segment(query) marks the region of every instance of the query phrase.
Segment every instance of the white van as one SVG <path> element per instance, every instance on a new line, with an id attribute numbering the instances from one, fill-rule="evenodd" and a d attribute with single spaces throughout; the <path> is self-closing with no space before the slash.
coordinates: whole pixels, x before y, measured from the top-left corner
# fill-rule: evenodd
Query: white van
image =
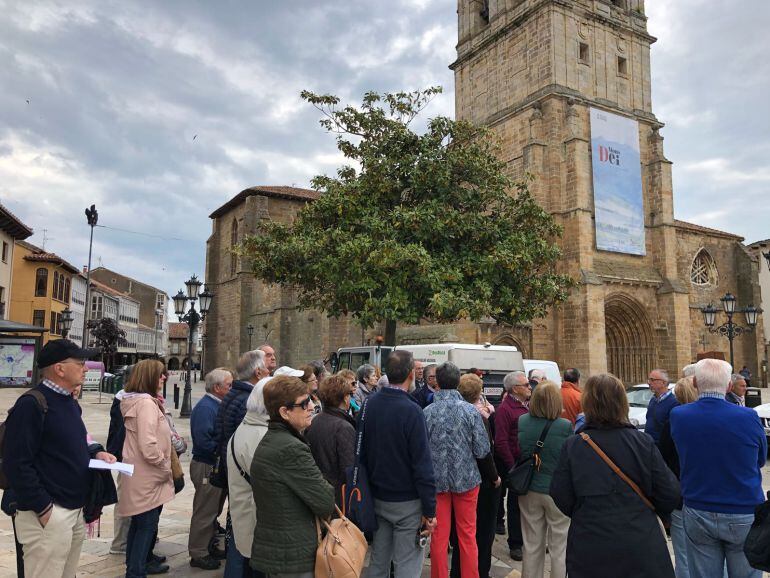
<path id="1" fill-rule="evenodd" d="M 404 350 L 412 352 L 415 360 L 421 361 L 424 365 L 433 364 L 440 364 L 446 361 L 454 363 L 463 373 L 474 368 L 483 371 L 484 393 L 491 403 L 498 405 L 501 401 L 503 390 L 503 379 L 508 372 L 515 371 L 524 371 L 524 365 L 521 352 L 515 347 L 485 344 L 442 343 L 434 344 L 399 345 L 394 350 Z"/>
<path id="2" fill-rule="evenodd" d="M 562 378 L 559 366 L 556 362 L 545 360 L 540 360 L 524 359 L 523 362 L 526 374 L 529 376 L 529 372 L 534 369 L 541 369 L 545 374 L 547 379 L 559 385 L 562 383 Z"/>

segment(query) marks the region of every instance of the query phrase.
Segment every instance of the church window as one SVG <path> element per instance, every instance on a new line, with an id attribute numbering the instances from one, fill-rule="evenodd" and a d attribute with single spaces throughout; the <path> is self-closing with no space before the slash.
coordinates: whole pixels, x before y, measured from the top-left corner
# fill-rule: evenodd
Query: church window
<path id="1" fill-rule="evenodd" d="M 234 219 L 231 226 L 231 231 L 230 248 L 231 252 L 230 261 L 230 274 L 235 275 L 237 271 L 237 262 L 238 258 L 234 251 L 238 243 L 238 224 L 236 219 Z"/>
<path id="2" fill-rule="evenodd" d="M 617 71 L 619 75 L 623 76 L 627 76 L 628 72 L 628 66 L 627 59 L 618 55 L 617 60 Z"/>
<path id="3" fill-rule="evenodd" d="M 701 249 L 697 254 L 692 264 L 690 275 L 692 284 L 699 286 L 716 286 L 718 282 L 718 273 L 715 262 L 711 255 L 705 249 Z"/>
<path id="4" fill-rule="evenodd" d="M 589 64 L 589 58 L 590 54 L 589 45 L 580 41 L 578 49 L 578 58 L 580 63 L 585 64 Z"/>
<path id="5" fill-rule="evenodd" d="M 490 19 L 489 10 L 489 0 L 482 0 L 481 4 L 481 8 L 479 14 L 482 20 L 485 24 L 489 24 Z"/>
<path id="6" fill-rule="evenodd" d="M 624 9 L 626 8 L 626 4 L 625 0 L 612 0 L 612 3 L 613 5 L 618 7 Z"/>

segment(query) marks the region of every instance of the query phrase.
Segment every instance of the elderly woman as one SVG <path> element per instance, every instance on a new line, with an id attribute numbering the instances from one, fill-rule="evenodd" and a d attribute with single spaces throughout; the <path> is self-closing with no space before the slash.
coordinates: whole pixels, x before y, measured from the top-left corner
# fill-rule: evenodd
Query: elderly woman
<path id="1" fill-rule="evenodd" d="M 359 367 L 356 373 L 357 384 L 357 388 L 354 394 L 354 398 L 358 405 L 362 406 L 365 399 L 370 395 L 376 391 L 378 378 L 377 371 L 375 367 L 369 364 L 364 364 Z"/>
<path id="2" fill-rule="evenodd" d="M 628 401 L 623 384 L 612 374 L 599 374 L 589 378 L 584 386 L 582 400 L 586 423 L 581 434 L 570 437 L 564 444 L 550 487 L 550 494 L 559 510 L 571 519 L 567 542 L 566 567 L 570 578 L 616 578 L 620 576 L 654 576 L 658 578 L 674 578 L 674 573 L 665 538 L 655 514 L 668 514 L 681 503 L 679 482 L 666 465 L 652 438 L 628 423 Z M 627 483 L 619 478 L 582 436 L 588 435 L 625 475 L 633 480 L 656 509 L 654 513 Z"/>
<path id="3" fill-rule="evenodd" d="M 160 512 L 163 505 L 174 498 L 174 487 L 171 468 L 172 434 L 159 398 L 165 377 L 163 364 L 156 360 L 143 360 L 136 365 L 128 381 L 120 406 L 124 421 L 125 433 L 122 456 L 125 463 L 134 465 L 134 474 L 122 480 L 119 490 L 119 515 L 132 517 L 127 540 L 126 563 L 126 578 L 146 577 L 146 564 L 157 534 Z"/>
<path id="4" fill-rule="evenodd" d="M 264 402 L 269 416 L 268 431 L 257 448 L 250 468 L 251 484 L 259 519 L 254 532 L 250 563 L 252 568 L 271 576 L 292 574 L 294 578 L 313 578 L 318 540 L 314 517 L 328 517 L 334 512 L 334 489 L 324 478 L 313 458 L 312 452 L 302 434 L 310 425 L 314 411 L 314 404 L 306 383 L 297 378 L 278 375 L 264 386 Z"/>
<path id="5" fill-rule="evenodd" d="M 358 387 L 356 373 L 350 370 L 346 369 L 337 373 L 348 385 L 350 396 L 350 402 L 347 411 L 353 416 L 355 416 L 361 407 L 355 399 L 355 395 Z"/>
<path id="6" fill-rule="evenodd" d="M 556 506 L 549 493 L 552 476 L 558 462 L 563 444 L 573 434 L 571 421 L 560 417 L 563 410 L 561 390 L 555 383 L 546 380 L 540 382 L 533 392 L 529 404 L 529 413 L 520 417 L 518 424 L 518 441 L 522 456 L 531 456 L 545 428 L 550 425 L 539 454 L 540 466 L 534 473 L 528 494 L 519 497 L 523 543 L 522 575 L 534 578 L 542 578 L 544 574 L 546 547 L 547 540 L 550 556 L 551 566 L 550 577 L 555 578 L 566 578 L 566 547 L 570 520 Z"/>
<path id="7" fill-rule="evenodd" d="M 322 405 L 318 396 L 319 380 L 316 373 L 316 368 L 312 365 L 308 364 L 299 368 L 299 371 L 303 371 L 303 375 L 299 378 L 307 385 L 308 392 L 311 396 L 314 403 L 314 415 L 320 413 Z"/>
<path id="8" fill-rule="evenodd" d="M 354 419 L 347 412 L 350 401 L 350 383 L 340 374 L 325 378 L 319 387 L 318 394 L 323 405 L 323 410 L 313 421 L 305 435 L 314 458 L 325 479 L 335 488 L 335 502 L 341 506 L 345 502 L 340 490 L 346 479 L 346 469 L 354 464 L 356 431 Z"/>
<path id="9" fill-rule="evenodd" d="M 461 376 L 457 390 L 466 402 L 474 406 L 481 416 L 490 444 L 490 453 L 482 459 L 477 460 L 478 468 L 481 475 L 481 483 L 478 495 L 476 517 L 476 541 L 478 549 L 478 570 L 480 578 L 488 578 L 491 567 L 492 547 L 495 536 L 496 519 L 500 493 L 501 481 L 494 462 L 493 439 L 487 413 L 483 404 L 479 403 L 482 398 L 483 381 L 477 374 L 469 373 Z M 452 565 L 451 576 L 455 578 L 460 576 L 460 548 L 454 547 L 452 553 Z"/>
<path id="10" fill-rule="evenodd" d="M 675 572 L 676 578 L 690 578 L 689 567 L 687 556 L 686 539 L 683 522 L 682 508 L 683 502 L 681 501 L 671 514 L 671 526 L 670 531 L 675 560 Z M 671 436 L 671 423 L 667 420 L 661 433 L 659 448 L 665 462 L 676 477 L 680 478 L 680 465 L 678 452 Z M 693 383 L 693 377 L 685 377 L 678 380 L 674 388 L 673 392 L 680 405 L 684 405 L 697 401 L 699 393 Z"/>
<path id="11" fill-rule="evenodd" d="M 264 402 L 263 391 L 264 385 L 273 378 L 266 378 L 259 381 L 254 387 L 247 401 L 247 413 L 241 425 L 237 428 L 228 445 L 227 463 L 228 473 L 228 498 L 230 503 L 232 528 L 235 545 L 240 555 L 244 557 L 244 577 L 257 575 L 248 565 L 248 560 L 251 556 L 253 538 L 257 515 L 249 472 L 255 451 L 267 432 L 268 424 L 268 417 Z"/>

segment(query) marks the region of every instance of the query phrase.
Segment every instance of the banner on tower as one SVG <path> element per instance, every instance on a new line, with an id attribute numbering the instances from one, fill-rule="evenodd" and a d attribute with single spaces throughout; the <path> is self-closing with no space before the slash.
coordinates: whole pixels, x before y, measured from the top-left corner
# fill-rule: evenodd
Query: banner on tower
<path id="1" fill-rule="evenodd" d="M 634 120 L 591 107 L 590 112 L 596 249 L 638 255 L 646 255 L 638 123 Z"/>

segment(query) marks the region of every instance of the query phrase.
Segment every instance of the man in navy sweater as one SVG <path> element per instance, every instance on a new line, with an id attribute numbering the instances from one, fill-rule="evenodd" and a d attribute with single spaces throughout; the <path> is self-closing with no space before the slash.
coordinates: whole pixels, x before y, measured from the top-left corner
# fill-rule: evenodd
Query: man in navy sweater
<path id="1" fill-rule="evenodd" d="M 48 343 L 39 353 L 38 362 L 43 380 L 35 389 L 45 397 L 47 412 L 32 395 L 22 393 L 7 418 L 2 466 L 16 498 L 16 512 L 14 523 L 18 541 L 23 545 L 25 577 L 30 578 L 42 577 L 55 578 L 75 576 L 85 532 L 83 512 L 90 486 L 89 460 L 90 455 L 86 428 L 81 418 L 81 409 L 71 393 L 85 380 L 85 360 L 97 354 L 98 350 L 81 349 L 71 341 L 60 339 Z M 93 457 L 112 463 L 116 461 L 115 456 L 99 450 Z"/>
<path id="2" fill-rule="evenodd" d="M 425 554 L 417 543 L 417 535 L 420 529 L 430 534 L 436 526 L 436 486 L 425 418 L 422 410 L 408 392 L 414 380 L 414 362 L 411 352 L 395 350 L 388 358 L 385 371 L 389 383 L 367 399 L 365 419 L 358 424 L 363 430 L 361 460 L 367 469 L 370 487 L 374 500 L 378 528 L 375 532 L 368 574 L 369 578 L 388 578 L 392 561 L 395 568 L 395 578 L 419 578 Z"/>
<path id="3" fill-rule="evenodd" d="M 683 518 L 687 542 L 687 554 L 690 576 L 694 578 L 721 576 L 726 562 L 729 577 L 761 578 L 762 572 L 751 568 L 743 553 L 743 546 L 754 517 L 754 508 L 764 501 L 761 471 L 767 457 L 767 441 L 756 411 L 728 403 L 725 398 L 732 368 L 726 361 L 705 358 L 696 364 L 694 378 L 699 394 L 698 401 L 673 409 L 670 416 L 671 434 L 679 454 L 681 491 L 684 501 Z"/>
<path id="4" fill-rule="evenodd" d="M 648 384 L 654 395 L 650 400 L 646 416 L 645 433 L 651 436 L 657 445 L 660 441 L 660 437 L 665 425 L 669 420 L 671 410 L 679 404 L 669 387 L 669 377 L 666 371 L 661 369 L 655 369 L 649 373 Z"/>
<path id="5" fill-rule="evenodd" d="M 217 528 L 217 517 L 221 514 L 225 497 L 224 490 L 209 483 L 212 471 L 216 463 L 218 448 L 215 425 L 220 404 L 229 391 L 233 381 L 232 373 L 224 369 L 214 369 L 205 376 L 205 395 L 193 408 L 190 419 L 191 436 L 193 444 L 190 468 L 190 477 L 195 488 L 188 544 L 191 566 L 207 570 L 213 570 L 220 567 L 220 562 L 210 554 L 210 544 Z"/>

